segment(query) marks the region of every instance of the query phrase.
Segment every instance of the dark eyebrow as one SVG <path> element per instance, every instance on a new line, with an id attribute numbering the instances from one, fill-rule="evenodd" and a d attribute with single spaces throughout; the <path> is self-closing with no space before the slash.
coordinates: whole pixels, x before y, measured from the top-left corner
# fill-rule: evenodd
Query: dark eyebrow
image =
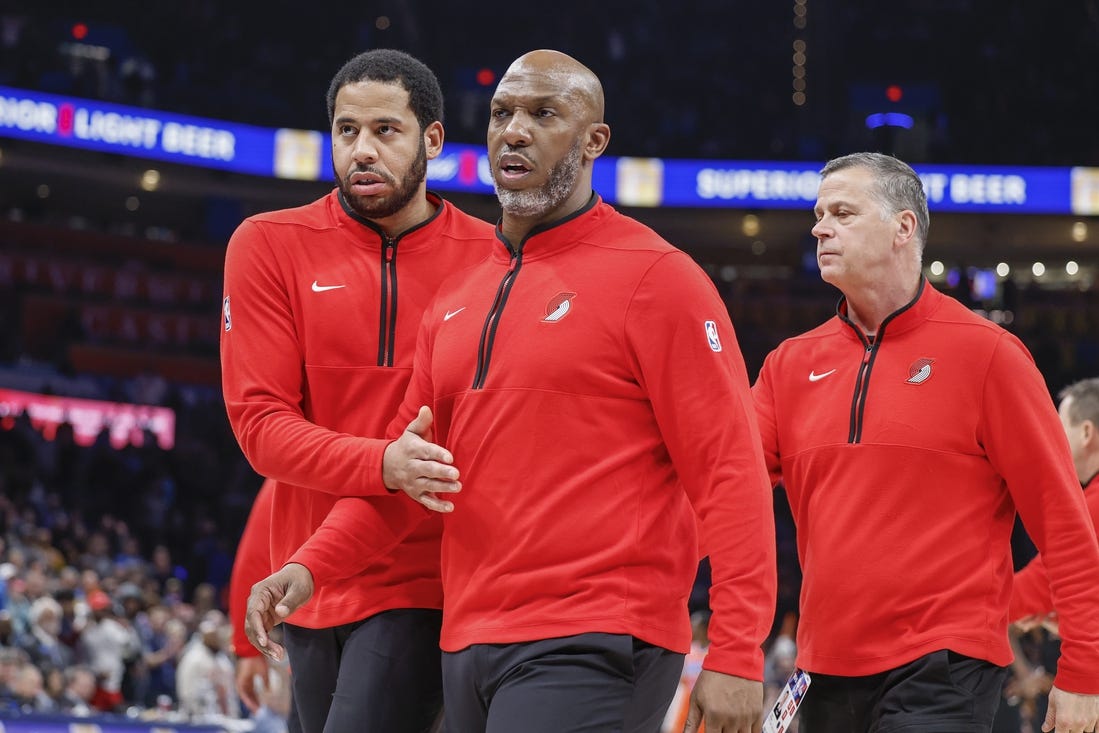
<path id="1" fill-rule="evenodd" d="M 366 124 L 376 125 L 379 124 L 404 124 L 404 119 L 393 117 L 375 117 L 366 121 Z M 343 124 L 347 123 L 354 124 L 359 124 L 360 121 L 356 118 L 346 115 L 342 115 L 334 119 L 334 124 Z"/>

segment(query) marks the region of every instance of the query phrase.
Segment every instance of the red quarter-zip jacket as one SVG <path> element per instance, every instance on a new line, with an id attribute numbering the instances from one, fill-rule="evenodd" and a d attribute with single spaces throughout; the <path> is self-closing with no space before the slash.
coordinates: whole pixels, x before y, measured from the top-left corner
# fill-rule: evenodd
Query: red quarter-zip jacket
<path id="1" fill-rule="evenodd" d="M 242 449 L 258 473 L 275 480 L 270 535 L 272 569 L 280 567 L 313 534 L 339 496 L 368 496 L 382 491 L 380 473 L 382 437 L 401 400 L 411 372 L 416 332 L 424 310 L 444 277 L 486 257 L 494 241 L 491 225 L 465 214 L 433 194 L 428 194 L 437 207 L 433 217 L 392 239 L 345 207 L 336 191 L 306 206 L 254 216 L 244 221 L 231 238 L 226 255 L 222 339 L 223 391 L 229 418 Z M 402 495 L 356 499 L 377 519 L 371 532 L 354 534 L 340 547 L 345 562 L 358 565 L 357 575 L 318 587 L 313 599 L 288 620 L 309 628 L 326 628 L 360 619 L 391 607 L 441 607 L 438 563 L 440 519 L 430 518 L 405 537 L 424 510 Z"/>
<path id="2" fill-rule="evenodd" d="M 441 646 L 453 652 L 473 644 L 520 642 L 592 632 L 629 634 L 667 649 L 686 653 L 691 640 L 686 603 L 699 558 L 695 511 L 713 567 L 710 669 L 761 680 L 762 645 L 773 620 L 776 586 L 774 528 L 771 499 L 744 365 L 727 311 L 711 281 L 687 255 L 593 196 L 589 205 L 571 217 L 534 230 L 520 243 L 499 242 L 490 259 L 448 281 L 424 316 L 412 382 L 394 427 L 406 426 L 422 403 L 434 407 L 436 441 L 451 449 L 464 484 L 444 522 L 442 563 L 445 602 Z M 336 571 L 336 554 L 319 552 L 301 560 L 322 576 Z"/>
<path id="3" fill-rule="evenodd" d="M 1075 693 L 1099 694 L 1099 609 L 1093 601 L 1099 582 L 1099 546 L 1088 520 L 1064 432 L 1043 379 L 1021 341 L 922 281 L 918 297 L 885 320 L 872 344 L 847 317 L 843 302 L 836 317 L 804 334 L 787 340 L 767 357 L 754 389 L 765 453 L 773 480 L 783 479 L 795 521 L 803 579 L 798 637 L 799 666 L 823 674 L 863 676 L 894 668 L 942 648 L 1005 666 L 1012 658 L 1006 632 L 1013 565 L 1009 540 L 1017 510 L 1048 564 L 1064 637 L 1057 686 Z"/>

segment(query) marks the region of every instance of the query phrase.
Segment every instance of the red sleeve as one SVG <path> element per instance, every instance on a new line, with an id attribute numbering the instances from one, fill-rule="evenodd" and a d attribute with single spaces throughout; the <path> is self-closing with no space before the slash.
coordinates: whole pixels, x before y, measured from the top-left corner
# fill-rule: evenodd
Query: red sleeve
<path id="1" fill-rule="evenodd" d="M 223 392 L 229 419 L 241 447 L 254 469 L 262 475 L 297 486 L 338 495 L 372 495 L 386 492 L 381 480 L 381 463 L 386 441 L 355 436 L 327 429 L 308 420 L 302 412 L 304 381 L 302 356 L 284 266 L 266 239 L 264 229 L 248 219 L 234 233 L 227 248 L 224 275 L 223 322 L 221 333 L 221 355 Z"/>
<path id="2" fill-rule="evenodd" d="M 761 437 L 764 458 L 772 485 L 776 485 L 781 479 L 781 459 L 778 452 L 778 435 L 776 418 L 774 412 L 774 394 L 768 378 L 772 356 L 768 355 L 761 370 L 756 382 L 752 388 L 754 406 Z"/>
<path id="3" fill-rule="evenodd" d="M 1046 616 L 1053 611 L 1053 603 L 1050 591 L 1048 575 L 1040 556 L 1039 555 L 1014 575 L 1008 620 L 1014 622 L 1026 617 L 1036 615 Z"/>
<path id="4" fill-rule="evenodd" d="M 1099 546 L 1074 469 L 1067 439 L 1042 377 L 1020 341 L 1009 334 L 1003 334 L 985 376 L 979 437 L 991 462 L 1005 480 L 1027 532 L 1040 551 L 1048 576 L 1053 606 L 1057 613 L 1062 644 L 1055 684 L 1065 691 L 1083 694 L 1099 694 L 1099 608 L 1094 601 L 1094 593 L 1099 584 Z M 1026 445 L 1028 450 L 1018 451 L 1018 445 Z"/>
<path id="5" fill-rule="evenodd" d="M 372 564 L 387 555 L 415 529 L 432 512 L 401 493 L 399 495 L 375 497 L 348 497 L 339 499 L 314 534 L 287 561 L 301 564 L 310 570 L 316 587 L 335 581 L 355 576 Z"/>
<path id="6" fill-rule="evenodd" d="M 244 621 L 247 603 L 252 585 L 266 577 L 272 572 L 270 557 L 270 542 L 271 512 L 274 482 L 268 478 L 262 485 L 255 499 L 238 545 L 231 574 L 229 590 L 229 615 L 233 631 L 232 644 L 234 653 L 239 657 L 259 656 L 260 652 L 249 642 L 244 632 Z"/>
<path id="7" fill-rule="evenodd" d="M 1049 576 L 1041 556 L 1039 555 L 1014 575 L 1011 601 L 1008 620 L 1013 622 L 1025 617 L 1035 615 L 1046 616 L 1055 610 L 1050 590 Z M 1093 481 L 1085 493 L 1085 500 L 1093 527 L 1099 527 L 1099 481 Z"/>
<path id="8" fill-rule="evenodd" d="M 712 670 L 762 681 L 763 657 L 761 646 L 772 625 L 776 599 L 775 535 L 771 488 L 761 450 L 760 437 L 743 359 L 726 307 L 708 277 L 686 254 L 678 252 L 662 257 L 642 279 L 626 316 L 627 337 L 640 379 L 649 396 L 662 435 L 681 482 L 702 524 L 701 546 L 708 551 L 712 568 L 710 646 L 704 666 Z"/>

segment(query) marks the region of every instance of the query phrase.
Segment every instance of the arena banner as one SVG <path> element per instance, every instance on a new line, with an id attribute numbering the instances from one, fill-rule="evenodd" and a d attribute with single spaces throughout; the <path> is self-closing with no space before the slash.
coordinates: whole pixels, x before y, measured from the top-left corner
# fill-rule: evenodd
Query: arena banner
<path id="1" fill-rule="evenodd" d="M 175 430 L 175 412 L 171 408 L 40 394 L 10 389 L 0 389 L 0 429 L 12 429 L 21 417 L 28 419 L 32 427 L 49 440 L 54 440 L 58 427 L 64 422 L 72 425 L 75 443 L 84 447 L 92 445 L 103 431 L 107 431 L 111 445 L 118 450 L 128 445 L 142 446 L 147 431 L 154 436 L 160 448 L 167 450 L 174 446 Z"/>
<path id="2" fill-rule="evenodd" d="M 328 132 L 267 128 L 23 90 L 0 86 L 0 136 L 272 177 L 306 180 L 326 180 L 332 177 Z M 593 187 L 608 201 L 622 206 L 761 209 L 809 209 L 814 203 L 822 162 L 795 162 L 669 159 L 604 156 L 595 162 Z M 932 210 L 949 212 L 1099 215 L 1099 168 L 934 165 L 917 163 Z M 492 195 L 491 166 L 485 146 L 447 142 L 441 155 L 428 163 L 428 185 L 436 190 Z"/>
<path id="3" fill-rule="evenodd" d="M 321 177 L 319 166 L 321 151 L 326 148 L 326 137 L 317 132 L 265 128 L 63 96 L 0 87 L 0 136 L 97 151 L 256 175 L 315 180 Z"/>
<path id="4" fill-rule="evenodd" d="M 748 161 L 666 160 L 621 158 L 617 160 L 619 201 L 624 204 L 699 207 L 724 207 L 770 209 L 811 209 L 815 200 L 823 163 Z M 1067 168 L 938 165 L 914 164 L 914 168 L 923 180 L 930 208 L 935 211 L 1067 214 L 1073 213 L 1073 169 Z"/>

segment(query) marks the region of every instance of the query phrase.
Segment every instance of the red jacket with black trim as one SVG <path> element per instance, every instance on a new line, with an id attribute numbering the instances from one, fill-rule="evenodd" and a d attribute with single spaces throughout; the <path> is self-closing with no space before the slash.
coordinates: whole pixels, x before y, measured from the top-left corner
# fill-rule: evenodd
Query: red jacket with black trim
<path id="1" fill-rule="evenodd" d="M 1013 585 L 1008 620 L 1013 622 L 1025 617 L 1036 615 L 1046 616 L 1055 610 L 1051 593 L 1049 574 L 1040 553 L 1023 568 L 1015 573 Z M 1083 493 L 1093 528 L 1099 528 L 1099 474 L 1095 474 L 1087 484 Z"/>
<path id="2" fill-rule="evenodd" d="M 1006 666 L 1012 659 L 1006 632 L 1013 565 L 1009 543 L 1016 509 L 1053 571 L 1051 580 L 1064 636 L 1057 685 L 1070 692 L 1099 694 L 1099 610 L 1092 597 L 1099 584 L 1099 545 L 1088 520 L 1065 436 L 1044 381 L 1021 341 L 922 281 L 918 297 L 885 320 L 872 344 L 847 318 L 843 302 L 836 318 L 782 344 L 767 357 L 754 389 L 765 453 L 774 482 L 783 479 L 796 524 L 803 580 L 798 638 L 798 665 L 811 672 L 858 677 L 894 668 L 941 648 Z"/>
<path id="3" fill-rule="evenodd" d="M 364 497 L 355 500 L 375 521 L 370 532 L 358 532 L 341 546 L 342 560 L 356 574 L 317 588 L 314 597 L 288 620 L 309 628 L 328 628 L 395 607 L 441 607 L 438 561 L 440 521 L 436 516 L 422 522 L 424 509 L 403 496 L 382 496 L 380 465 L 384 431 L 398 408 L 411 372 L 416 334 L 423 312 L 441 282 L 453 272 L 485 258 L 493 242 L 492 225 L 464 214 L 434 194 L 428 194 L 437 207 L 433 217 L 392 239 L 374 225 L 347 210 L 336 191 L 306 206 L 249 217 L 231 237 L 226 256 L 221 346 L 224 396 L 231 425 L 243 450 L 257 472 L 274 480 L 270 541 L 271 569 L 279 568 L 313 534 L 340 496 Z"/>
<path id="4" fill-rule="evenodd" d="M 591 203 L 575 215 L 532 231 L 515 249 L 501 240 L 490 259 L 447 282 L 424 316 L 412 382 L 394 426 L 407 425 L 421 404 L 433 405 L 436 440 L 452 451 L 464 485 L 444 523 L 442 560 L 445 604 L 441 645 L 451 652 L 479 643 L 511 643 L 593 632 L 630 634 L 658 646 L 686 653 L 691 639 L 686 604 L 699 559 L 695 511 L 713 567 L 711 639 L 707 668 L 749 678 L 762 679 L 761 645 L 772 625 L 776 588 L 775 540 L 771 498 L 743 360 L 725 306 L 710 280 L 687 255 L 593 196 Z"/>

